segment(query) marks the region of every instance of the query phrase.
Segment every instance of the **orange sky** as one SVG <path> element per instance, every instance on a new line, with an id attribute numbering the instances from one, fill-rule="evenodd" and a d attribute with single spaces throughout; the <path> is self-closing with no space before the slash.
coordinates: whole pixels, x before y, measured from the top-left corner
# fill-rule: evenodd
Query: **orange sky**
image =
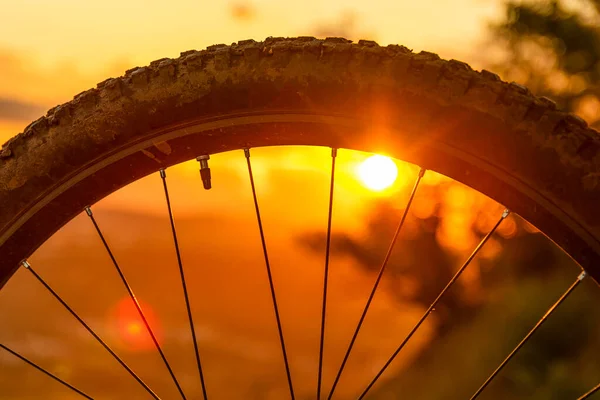
<path id="1" fill-rule="evenodd" d="M 340 0 L 329 1 L 311 0 L 292 2 L 257 0 L 251 2 L 205 1 L 180 0 L 167 2 L 148 0 L 85 2 L 70 0 L 41 1 L 37 0 L 2 1 L 0 16 L 0 100 L 16 101 L 37 107 L 38 111 L 30 111 L 27 118 L 4 115 L 0 107 L 0 142 L 4 141 L 52 106 L 69 100 L 76 94 L 91 87 L 108 77 L 122 74 L 124 70 L 163 57 L 177 57 L 181 51 L 202 48 L 215 43 L 227 43 L 248 38 L 262 39 L 268 36 L 327 35 L 343 35 L 353 38 L 373 38 L 382 44 L 399 43 L 418 50 L 438 51 L 444 57 L 455 57 L 474 61 L 474 47 L 480 41 L 487 22 L 500 13 L 499 2 L 494 0 L 445 0 L 434 2 L 415 2 L 411 0 L 384 1 Z"/>

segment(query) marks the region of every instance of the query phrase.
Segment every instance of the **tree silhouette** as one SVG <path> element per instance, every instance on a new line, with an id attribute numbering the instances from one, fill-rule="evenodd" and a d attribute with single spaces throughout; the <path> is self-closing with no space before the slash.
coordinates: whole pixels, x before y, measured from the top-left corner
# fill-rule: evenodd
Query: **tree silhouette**
<path id="1" fill-rule="evenodd" d="M 598 127 L 600 120 L 600 0 L 583 0 L 568 6 L 566 1 L 553 0 L 549 2 L 544 1 L 528 2 L 505 2 L 505 16 L 502 21 L 491 26 L 491 39 L 494 44 L 499 44 L 503 50 L 501 58 L 490 67 L 507 79 L 514 80 L 524 84 L 538 94 L 551 98 L 557 102 L 560 108 L 577 112 L 591 124 Z"/>

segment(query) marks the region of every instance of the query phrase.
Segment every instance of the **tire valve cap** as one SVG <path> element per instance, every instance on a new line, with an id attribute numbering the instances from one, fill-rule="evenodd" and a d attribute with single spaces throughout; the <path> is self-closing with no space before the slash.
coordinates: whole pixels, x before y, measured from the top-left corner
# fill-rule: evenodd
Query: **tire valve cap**
<path id="1" fill-rule="evenodd" d="M 211 189 L 211 174 L 210 169 L 208 165 L 208 160 L 210 159 L 209 155 L 203 155 L 196 158 L 196 159 L 200 164 L 200 175 L 203 183 L 204 189 L 208 190 Z"/>

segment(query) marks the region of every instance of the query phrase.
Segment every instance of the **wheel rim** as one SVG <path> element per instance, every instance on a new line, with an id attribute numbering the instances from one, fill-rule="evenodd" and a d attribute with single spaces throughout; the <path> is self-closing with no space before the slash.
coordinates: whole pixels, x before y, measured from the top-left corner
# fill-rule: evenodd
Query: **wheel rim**
<path id="1" fill-rule="evenodd" d="M 157 130 L 145 140 L 127 144 L 100 159 L 96 159 L 43 194 L 24 212 L 16 216 L 0 235 L 0 284 L 4 284 L 18 266 L 20 261 L 28 256 L 52 234 L 83 209 L 123 186 L 158 170 L 194 158 L 200 154 L 210 154 L 244 148 L 283 145 L 298 145 L 321 146 L 375 152 L 385 149 L 389 155 L 443 174 L 483 193 L 514 211 L 536 226 L 584 268 L 598 281 L 600 270 L 600 243 L 565 211 L 555 205 L 531 187 L 513 177 L 508 171 L 500 170 L 474 155 L 439 142 L 410 141 L 411 137 L 394 134 L 400 131 L 387 127 L 387 134 L 372 136 L 373 125 L 368 121 L 340 116 L 294 113 L 284 113 L 280 111 L 255 114 L 231 115 L 209 120 L 192 121 Z M 130 165 L 137 165 L 133 171 Z"/>

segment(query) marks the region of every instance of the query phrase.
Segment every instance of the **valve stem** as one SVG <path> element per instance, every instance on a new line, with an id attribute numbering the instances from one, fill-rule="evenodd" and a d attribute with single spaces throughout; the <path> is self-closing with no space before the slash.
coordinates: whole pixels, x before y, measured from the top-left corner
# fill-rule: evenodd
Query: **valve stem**
<path id="1" fill-rule="evenodd" d="M 208 165 L 208 161 L 211 157 L 208 155 L 203 155 L 196 158 L 196 159 L 200 164 L 200 175 L 203 183 L 204 189 L 208 190 L 211 189 L 211 176 L 210 169 Z"/>

